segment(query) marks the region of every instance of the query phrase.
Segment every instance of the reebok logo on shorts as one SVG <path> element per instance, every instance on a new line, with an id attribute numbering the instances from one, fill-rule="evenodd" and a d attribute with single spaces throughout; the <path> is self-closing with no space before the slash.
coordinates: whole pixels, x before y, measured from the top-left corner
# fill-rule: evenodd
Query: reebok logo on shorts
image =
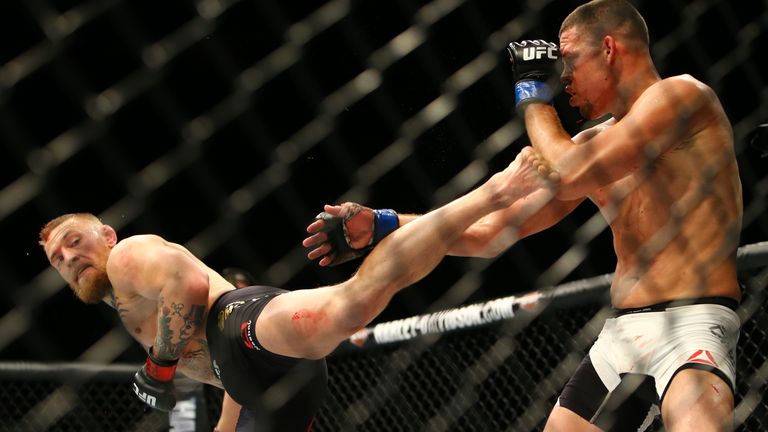
<path id="1" fill-rule="evenodd" d="M 246 347 L 253 349 L 260 350 L 259 346 L 254 341 L 252 329 L 253 325 L 253 320 L 249 320 L 242 323 L 240 331 L 242 340 Z"/>
<path id="2" fill-rule="evenodd" d="M 710 351 L 704 350 L 696 350 L 687 360 L 687 362 L 692 362 L 706 364 L 715 367 L 719 367 Z"/>

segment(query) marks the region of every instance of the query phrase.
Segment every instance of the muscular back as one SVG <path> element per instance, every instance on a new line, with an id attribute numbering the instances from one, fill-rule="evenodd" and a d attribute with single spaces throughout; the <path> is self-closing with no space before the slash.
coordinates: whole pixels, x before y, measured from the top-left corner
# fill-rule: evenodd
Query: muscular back
<path id="1" fill-rule="evenodd" d="M 652 163 L 619 180 L 598 189 L 589 195 L 610 223 L 618 262 L 611 292 L 613 304 L 617 308 L 637 307 L 670 300 L 714 296 L 739 298 L 740 294 L 736 279 L 735 254 L 741 228 L 742 205 L 741 188 L 733 146 L 732 130 L 720 103 L 708 87 L 696 82 L 706 102 L 692 115 L 680 139 Z M 683 80 L 692 81 L 691 77 L 677 77 Z"/>

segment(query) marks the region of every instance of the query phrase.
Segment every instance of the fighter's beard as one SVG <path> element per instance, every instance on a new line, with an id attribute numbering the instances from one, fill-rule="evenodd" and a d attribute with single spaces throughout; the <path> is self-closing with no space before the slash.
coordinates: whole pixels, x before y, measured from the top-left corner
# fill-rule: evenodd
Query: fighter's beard
<path id="1" fill-rule="evenodd" d="M 78 298 L 85 303 L 90 304 L 95 304 L 101 301 L 108 295 L 112 288 L 109 279 L 105 270 L 94 267 L 91 275 L 84 279 L 84 283 L 79 285 L 77 281 L 70 283 L 70 287 Z"/>

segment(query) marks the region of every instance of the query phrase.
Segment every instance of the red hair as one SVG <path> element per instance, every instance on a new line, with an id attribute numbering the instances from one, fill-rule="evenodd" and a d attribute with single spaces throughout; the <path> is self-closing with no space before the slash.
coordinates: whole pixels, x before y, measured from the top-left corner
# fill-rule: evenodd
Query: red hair
<path id="1" fill-rule="evenodd" d="M 99 223 L 101 223 L 100 219 L 91 213 L 68 213 L 55 218 L 46 223 L 41 229 L 39 233 L 39 244 L 43 246 L 47 242 L 51 232 L 57 227 L 66 221 L 75 218 L 84 218 Z"/>

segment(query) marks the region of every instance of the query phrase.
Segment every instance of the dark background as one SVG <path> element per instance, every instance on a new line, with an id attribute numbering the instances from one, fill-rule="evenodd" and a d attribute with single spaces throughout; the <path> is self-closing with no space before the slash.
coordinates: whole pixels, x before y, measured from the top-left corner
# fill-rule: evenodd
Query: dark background
<path id="1" fill-rule="evenodd" d="M 50 268 L 37 242 L 37 231 L 47 220 L 66 212 L 89 211 L 116 227 L 120 236 L 151 232 L 188 247 L 216 270 L 235 265 L 251 271 L 261 283 L 296 289 L 335 283 L 350 276 L 358 262 L 327 269 L 306 261 L 301 243 L 306 226 L 325 204 L 350 199 L 375 207 L 422 213 L 465 190 L 460 188 L 436 194 L 473 160 L 484 157 L 489 173 L 504 168 L 525 143 L 524 136 L 487 158 L 478 146 L 507 122 L 520 126 L 513 109 L 512 83 L 503 47 L 507 41 L 525 38 L 556 40 L 560 22 L 579 1 L 508 1 L 238 1 L 209 2 L 129 0 L 7 0 L 0 3 L 0 141 L 0 278 L 0 359 L 74 360 L 120 321 L 109 307 L 81 305 Z M 768 217 L 765 212 L 768 161 L 750 141 L 757 125 L 768 121 L 765 50 L 768 45 L 768 1 L 701 1 L 637 2 L 649 25 L 654 56 L 661 76 L 689 73 L 716 89 L 733 124 L 744 192 L 745 216 L 741 245 L 768 239 Z M 485 265 L 478 287 L 463 303 L 532 291 L 543 272 L 574 244 L 574 233 L 596 210 L 586 203 L 558 226 L 519 243 L 494 262 L 449 257 L 425 280 L 397 295 L 378 322 L 422 313 L 467 271 Z M 583 263 L 563 280 L 572 280 L 612 272 L 615 261 L 608 231 L 586 242 L 589 251 Z M 335 110 L 329 98 L 368 68 L 379 67 L 381 85 Z M 465 89 L 451 93 L 451 76 L 486 51 L 495 62 Z M 437 123 L 423 126 L 421 110 L 445 93 L 456 107 Z M 393 144 L 405 142 L 410 151 L 377 176 L 368 164 Z M 385 47 L 405 32 L 423 39 L 405 56 Z M 559 99 L 555 102 L 570 133 L 579 131 L 578 116 Z M 136 343 L 115 360 L 140 360 L 142 352 Z M 309 123 L 318 128 L 299 133 Z"/>

